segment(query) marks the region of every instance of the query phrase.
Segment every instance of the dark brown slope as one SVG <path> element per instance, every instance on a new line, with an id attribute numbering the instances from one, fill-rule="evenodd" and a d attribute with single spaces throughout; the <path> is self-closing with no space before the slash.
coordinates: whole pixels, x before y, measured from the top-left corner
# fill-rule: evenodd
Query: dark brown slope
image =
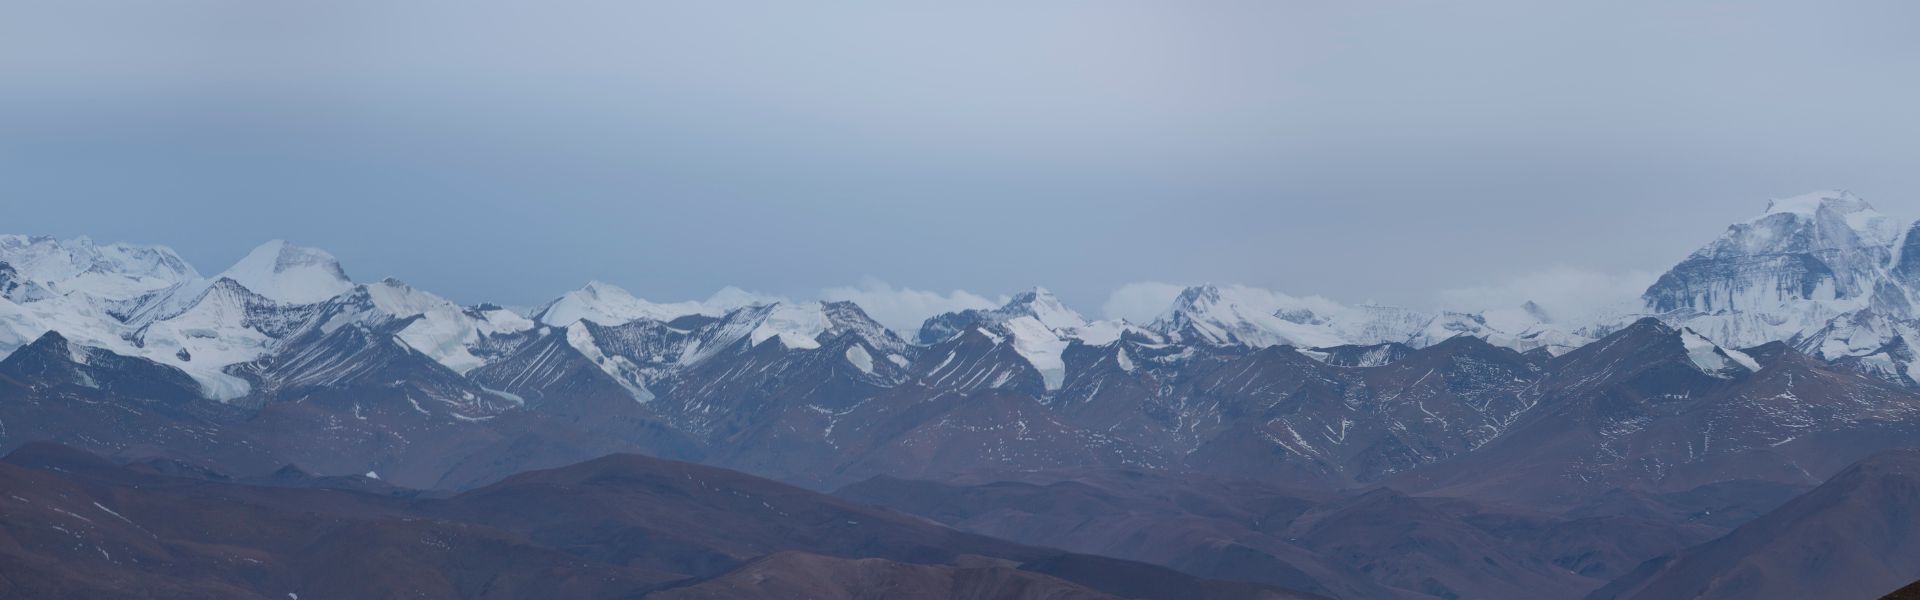
<path id="1" fill-rule="evenodd" d="M 689 586 L 662 591 L 648 597 L 666 600 L 777 600 L 797 598 L 816 600 L 880 600 L 898 598 L 942 598 L 950 600 L 1116 600 L 1120 597 L 1101 593 L 1057 578 L 1021 570 L 1017 566 L 983 560 L 968 566 L 920 565 L 877 559 L 846 559 L 794 552 L 785 552 L 763 558 L 712 579 Z"/>
<path id="2" fill-rule="evenodd" d="M 1360 573 L 1330 565 L 1302 549 L 1278 542 L 1259 531 L 1262 523 L 1281 525 L 1327 498 L 1321 495 L 1248 482 L 1221 482 L 1199 477 L 1178 478 L 1138 471 L 1083 471 L 1027 474 L 1026 481 L 989 480 L 981 483 L 917 481 L 880 476 L 835 492 L 848 499 L 917 514 L 963 530 L 1001 538 L 1170 566 L 1211 578 L 1258 582 L 1342 597 L 1383 596 L 1386 588 L 1368 583 Z"/>
<path id="3" fill-rule="evenodd" d="M 1260 586 L 1209 581 L 1146 564 L 1069 554 L 956 531 L 935 523 L 724 469 L 633 455 L 615 455 L 564 468 L 528 473 L 427 506 L 429 514 L 514 531 L 546 545 L 567 548 L 594 560 L 712 577 L 758 557 L 795 550 L 841 558 L 880 558 L 904 563 L 953 564 L 969 556 L 989 556 L 1018 565 L 1022 570 L 1052 575 L 1098 591 L 1133 598 L 1247 598 L 1299 597 Z"/>
<path id="4" fill-rule="evenodd" d="M 633 455 L 616 455 L 562 468 L 522 474 L 426 507 L 432 514 L 451 519 L 481 523 L 524 534 L 543 543 L 577 549 L 591 559 L 623 564 L 644 564 L 659 569 L 706 577 L 758 557 L 782 551 L 798 550 L 843 557 L 877 557 L 916 562 L 948 562 L 963 554 L 1003 556 L 1023 561 L 1039 557 L 1045 552 L 1002 541 L 958 532 L 922 520 L 879 510 L 729 470 Z"/>
<path id="5" fill-rule="evenodd" d="M 1648 559 L 1711 539 L 1726 529 L 1652 515 L 1606 514 L 1570 517 L 1495 509 L 1456 499 L 1411 497 L 1382 489 L 1342 496 L 1281 488 L 1261 483 L 1138 471 L 1078 471 L 1027 473 L 988 473 L 944 483 L 880 477 L 841 489 L 838 495 L 928 517 L 960 529 L 1020 541 L 1167 565 L 1217 579 L 1256 581 L 1351 598 L 1575 598 Z M 1669 500 L 1676 510 L 1686 502 Z"/>
<path id="6" fill-rule="evenodd" d="M 1634 573 L 1592 594 L 1590 599 L 1722 598 L 1781 599 L 1810 598 L 1871 599 L 1920 578 L 1920 450 L 1907 449 L 1882 452 L 1855 464 L 1808 493 L 1714 541 L 1645 564 Z"/>
<path id="7" fill-rule="evenodd" d="M 779 552 L 802 552 L 843 561 L 877 559 L 930 568 L 897 568 L 887 578 L 841 581 L 852 594 L 946 585 L 1080 588 L 1131 598 L 1303 598 L 1267 587 L 1202 580 L 1166 568 L 1029 547 L 970 534 L 723 469 L 634 456 L 613 456 L 561 469 L 530 472 L 473 492 L 442 499 L 419 498 L 388 488 L 288 472 L 262 486 L 230 483 L 217 474 L 170 468 L 162 461 L 124 467 L 63 446 L 30 443 L 0 465 L 0 591 L 20 596 L 281 597 L 290 593 L 311 597 L 539 598 L 554 597 L 628 597 L 717 577 Z M 1001 570 L 973 571 L 985 560 Z M 192 472 L 192 477 L 163 476 L 164 471 Z"/>
<path id="8" fill-rule="evenodd" d="M 1886 595 L 1880 600 L 1920 600 L 1920 582 L 1915 582 Z"/>
<path id="9" fill-rule="evenodd" d="M 280 465 L 245 447 L 244 410 L 202 398 L 199 385 L 178 370 L 142 358 L 128 357 L 75 344 L 54 331 L 0 359 L 0 451 L 8 451 L 33 441 L 52 441 L 106 454 L 142 455 L 163 454 L 195 462 L 226 465 L 231 470 L 269 470 Z"/>
<path id="10" fill-rule="evenodd" d="M 362 597 L 493 598 L 626 595 L 639 593 L 680 576 L 590 561 L 491 528 L 408 517 L 406 499 L 323 489 L 247 486 L 139 473 L 64 447 L 35 444 L 16 451 L 0 467 L 0 597 L 157 597 L 161 598 L 258 597 Z"/>

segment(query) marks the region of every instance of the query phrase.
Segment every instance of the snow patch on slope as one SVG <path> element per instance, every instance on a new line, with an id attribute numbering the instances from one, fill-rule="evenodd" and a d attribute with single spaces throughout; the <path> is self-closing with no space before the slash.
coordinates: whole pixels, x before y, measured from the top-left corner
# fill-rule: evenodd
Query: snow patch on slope
<path id="1" fill-rule="evenodd" d="M 814 349 L 820 346 L 816 338 L 833 326 L 819 302 L 800 304 L 785 303 L 774 305 L 761 322 L 750 333 L 750 343 L 756 346 L 768 339 L 777 337 L 786 349 Z"/>
<path id="2" fill-rule="evenodd" d="M 1064 381 L 1066 369 L 1062 354 L 1071 341 L 1061 338 L 1036 317 L 1024 316 L 1007 321 L 1005 325 L 1012 336 L 1014 350 L 1028 361 L 1042 376 L 1046 391 L 1058 390 Z"/>
<path id="3" fill-rule="evenodd" d="M 870 375 L 875 374 L 873 358 L 869 352 L 868 353 L 863 345 L 855 344 L 848 347 L 845 353 L 845 357 L 852 366 L 866 374 Z"/>
<path id="4" fill-rule="evenodd" d="M 1704 373 L 1718 377 L 1725 377 L 1731 368 L 1735 365 L 1749 372 L 1757 372 L 1761 366 L 1748 355 L 1739 351 L 1722 347 L 1689 329 L 1680 329 L 1679 334 L 1691 362 Z"/>
<path id="5" fill-rule="evenodd" d="M 643 371 L 625 357 L 605 352 L 600 348 L 585 324 L 577 321 L 566 327 L 566 339 L 569 345 L 581 353 L 626 390 L 637 401 L 643 403 L 653 400 L 655 396 L 641 384 Z"/>
<path id="6" fill-rule="evenodd" d="M 785 348 L 791 350 L 811 350 L 821 347 L 820 337 L 829 333 L 857 335 L 870 346 L 891 355 L 906 350 L 906 345 L 890 332 L 867 317 L 856 306 L 842 302 L 827 303 L 819 302 L 758 304 L 731 311 L 689 344 L 682 356 L 682 364 L 698 363 L 745 340 L 748 347 L 756 347 L 769 340 L 776 339 Z"/>
<path id="7" fill-rule="evenodd" d="M 167 319 L 155 322 L 140 330 L 141 354 L 153 360 L 182 369 L 202 384 L 209 397 L 224 401 L 242 397 L 250 391 L 250 385 L 241 379 L 225 373 L 225 367 L 256 360 L 269 354 L 277 340 L 259 329 L 249 318 L 250 313 L 272 301 L 263 299 L 230 281 L 224 281 L 210 288 L 186 310 Z"/>

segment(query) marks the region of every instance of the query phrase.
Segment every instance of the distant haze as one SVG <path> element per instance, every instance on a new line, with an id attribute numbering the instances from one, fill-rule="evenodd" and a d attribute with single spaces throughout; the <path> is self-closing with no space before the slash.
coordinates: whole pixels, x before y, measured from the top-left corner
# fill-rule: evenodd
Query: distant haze
<path id="1" fill-rule="evenodd" d="M 537 303 L 596 278 L 661 301 L 704 297 L 725 285 L 789 297 L 853 297 L 903 315 L 988 302 L 1042 284 L 1085 313 L 1136 317 L 1159 309 L 1179 283 L 1238 282 L 1303 295 L 1422 306 L 1630 294 L 1730 223 L 1763 211 L 1767 198 L 1846 187 L 1904 222 L 1920 216 L 1920 6 L 1910 2 L 993 2 L 945 3 L 342 1 L 0 2 L 0 231 L 167 244 L 212 274 L 272 237 L 331 250 L 361 282 L 392 275 L 463 302 Z"/>

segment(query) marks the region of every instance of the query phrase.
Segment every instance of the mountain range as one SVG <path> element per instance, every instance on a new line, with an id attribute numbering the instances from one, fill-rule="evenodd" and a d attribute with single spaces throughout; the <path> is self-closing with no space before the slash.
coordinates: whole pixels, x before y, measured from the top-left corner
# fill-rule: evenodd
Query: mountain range
<path id="1" fill-rule="evenodd" d="M 1586 315 L 1558 315 L 1534 303 L 1476 314 L 1342 303 L 1234 285 L 1190 286 L 1150 323 L 1089 319 L 1037 287 L 996 308 L 935 315 L 914 332 L 892 332 L 852 302 L 790 302 L 727 289 L 704 301 L 655 303 L 597 281 L 527 311 L 453 302 L 394 279 L 357 283 L 330 253 L 275 240 L 227 269 L 207 277 L 166 247 L 0 235 L 0 449 L 85 462 L 117 483 L 128 463 L 203 475 L 196 488 L 263 486 L 288 469 L 341 486 L 453 494 L 447 502 L 366 500 L 351 519 L 427 518 L 487 528 L 458 534 L 573 574 L 591 595 L 622 593 L 716 597 L 818 593 L 854 582 L 1048 591 L 1034 597 L 1123 596 L 1080 571 L 1097 555 L 1158 565 L 1257 596 L 1282 589 L 1339 597 L 1421 598 L 1746 597 L 1774 582 L 1759 573 L 1804 557 L 1822 511 L 1853 511 L 1830 490 L 1901 468 L 1885 451 L 1920 441 L 1920 386 L 1909 341 L 1920 326 L 1920 240 L 1851 193 L 1822 192 L 1774 201 L 1662 274 L 1636 303 Z M 881 506 L 1004 545 L 938 554 L 782 545 L 646 550 L 682 563 L 637 562 L 627 544 L 673 544 L 682 531 L 593 540 L 588 522 L 541 522 L 513 506 L 612 503 L 581 490 L 590 482 L 630 482 L 712 468 L 733 469 L 836 502 Z M 1855 596 L 1920 577 L 1920 567 L 1852 562 L 1793 581 L 1859 581 Z M 205 572 L 248 578 L 242 590 L 207 590 L 174 580 L 181 593 L 263 593 L 271 582 L 312 583 L 280 569 L 245 574 L 173 554 Z M 46 571 L 47 591 L 105 576 L 106 571 Z M 196 491 L 154 505 L 270 492 Z M 768 573 L 818 573 L 818 578 L 766 586 Z M 250 541 L 263 562 L 295 551 Z M 1056 546 L 1081 554 L 1048 557 L 1019 544 Z M 64 482 L 101 497 L 97 480 Z M 473 596 L 457 579 L 434 589 Z M 66 559 L 39 556 L 18 564 L 52 565 Z M 19 480 L 66 479 L 35 470 Z M 510 492 L 544 480 L 547 492 Z"/>

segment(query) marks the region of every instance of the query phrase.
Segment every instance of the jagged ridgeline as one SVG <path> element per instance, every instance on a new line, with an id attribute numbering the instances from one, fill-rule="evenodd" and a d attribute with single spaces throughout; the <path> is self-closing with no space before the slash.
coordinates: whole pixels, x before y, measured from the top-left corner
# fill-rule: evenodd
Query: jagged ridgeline
<path id="1" fill-rule="evenodd" d="M 1849 193 L 1823 192 L 1771 202 L 1765 214 L 1736 224 L 1660 278 L 1638 303 L 1583 316 L 1533 304 L 1471 314 L 1352 304 L 1231 285 L 1189 287 L 1148 324 L 1087 318 L 1039 287 L 1016 295 L 1002 307 L 937 315 L 906 337 L 888 330 L 851 302 L 791 302 L 728 289 L 706 300 L 659 304 L 597 281 L 522 313 L 487 304 L 461 305 L 393 279 L 357 284 L 326 251 L 270 241 L 217 275 L 204 276 L 166 247 L 0 236 L 0 338 L 19 398 L 0 443 L 64 436 L 110 454 L 168 448 L 186 438 L 213 461 L 232 448 L 266 448 L 267 458 L 307 457 L 351 474 L 384 467 L 409 486 L 458 486 L 609 450 L 638 449 L 744 468 L 811 485 L 839 484 L 865 475 L 945 473 L 983 466 L 1104 465 L 1219 471 L 1314 485 L 1348 485 L 1405 476 L 1455 486 L 1461 478 L 1438 468 L 1491 445 L 1523 445 L 1530 424 L 1566 417 L 1593 438 L 1553 461 L 1596 478 L 1668 478 L 1763 445 L 1775 454 L 1871 423 L 1902 423 L 1912 378 L 1913 296 L 1920 267 L 1901 228 Z M 173 419 L 145 431 L 118 417 L 134 440 L 96 436 L 80 405 L 53 407 L 51 397 L 116 397 L 165 398 L 170 410 L 133 419 Z M 1647 379 L 1627 380 L 1618 362 L 1595 367 L 1593 355 L 1653 362 Z M 1811 406 L 1803 399 L 1825 393 L 1845 402 Z M 1765 402 L 1764 393 L 1790 394 L 1801 402 Z M 120 372 L 143 372 L 138 393 Z"/>
<path id="2" fill-rule="evenodd" d="M 788 301 L 729 289 L 701 301 L 655 303 L 597 281 L 527 311 L 456 303 L 393 279 L 357 283 L 328 252 L 271 241 L 221 273 L 206 277 L 167 248 L 0 235 L 0 448 L 47 458 L 51 440 L 134 466 L 61 459 L 95 475 L 14 473 L 23 491 L 64 484 L 62 477 L 191 477 L 220 499 L 263 484 L 403 495 L 402 487 L 518 501 L 459 514 L 416 511 L 434 502 L 353 500 L 412 533 L 415 513 L 483 528 L 524 531 L 546 501 L 619 503 L 584 494 L 603 487 L 738 500 L 770 539 L 792 539 L 779 528 L 879 518 L 797 517 L 763 496 L 802 493 L 742 479 L 754 496 L 719 494 L 680 463 L 586 461 L 624 452 L 722 466 L 911 513 L 975 533 L 1149 562 L 1208 577 L 1348 597 L 1671 597 L 1675 590 L 1709 589 L 1719 597 L 1880 589 L 1920 576 L 1902 563 L 1867 573 L 1858 556 L 1783 580 L 1779 566 L 1807 564 L 1803 541 L 1834 522 L 1903 557 L 1911 456 L 1880 454 L 1920 440 L 1920 399 L 1913 373 L 1919 262 L 1900 227 L 1851 194 L 1825 192 L 1772 202 L 1764 214 L 1736 224 L 1662 276 L 1635 302 L 1584 315 L 1534 303 L 1474 313 L 1353 305 L 1235 285 L 1191 286 L 1149 323 L 1089 318 L 1037 287 L 997 307 L 936 315 L 903 336 L 849 302 Z M 727 596 L 781 573 L 910 574 L 913 581 L 995 581 L 1085 595 L 1078 585 L 1115 582 L 1108 572 L 1010 547 L 934 546 L 940 560 L 915 566 L 913 547 L 852 552 L 826 532 L 808 540 L 825 544 L 698 550 L 712 561 L 633 566 L 608 557 L 690 558 L 677 546 L 640 551 L 578 522 L 547 542 L 608 559 L 566 581 L 636 590 L 706 577 L 681 593 Z M 185 504 L 139 484 L 109 494 L 118 503 L 145 497 L 154 514 Z M 548 546 L 502 548 L 544 570 L 569 564 Z M 130 529 L 99 553 L 125 557 L 152 534 Z M 115 572 L 125 566 L 82 548 L 65 563 Z M 269 555 L 300 556 L 271 536 L 246 541 Z M 527 497 L 514 495 L 558 473 L 580 474 Z M 304 522 L 311 514 L 249 513 L 274 522 Z M 70 516 L 36 508 L 17 513 L 52 523 Z M 1187 575 L 1140 571 L 1155 586 Z M 201 545 L 199 528 L 169 533 Z M 190 564 L 226 570 L 227 559 Z"/>

